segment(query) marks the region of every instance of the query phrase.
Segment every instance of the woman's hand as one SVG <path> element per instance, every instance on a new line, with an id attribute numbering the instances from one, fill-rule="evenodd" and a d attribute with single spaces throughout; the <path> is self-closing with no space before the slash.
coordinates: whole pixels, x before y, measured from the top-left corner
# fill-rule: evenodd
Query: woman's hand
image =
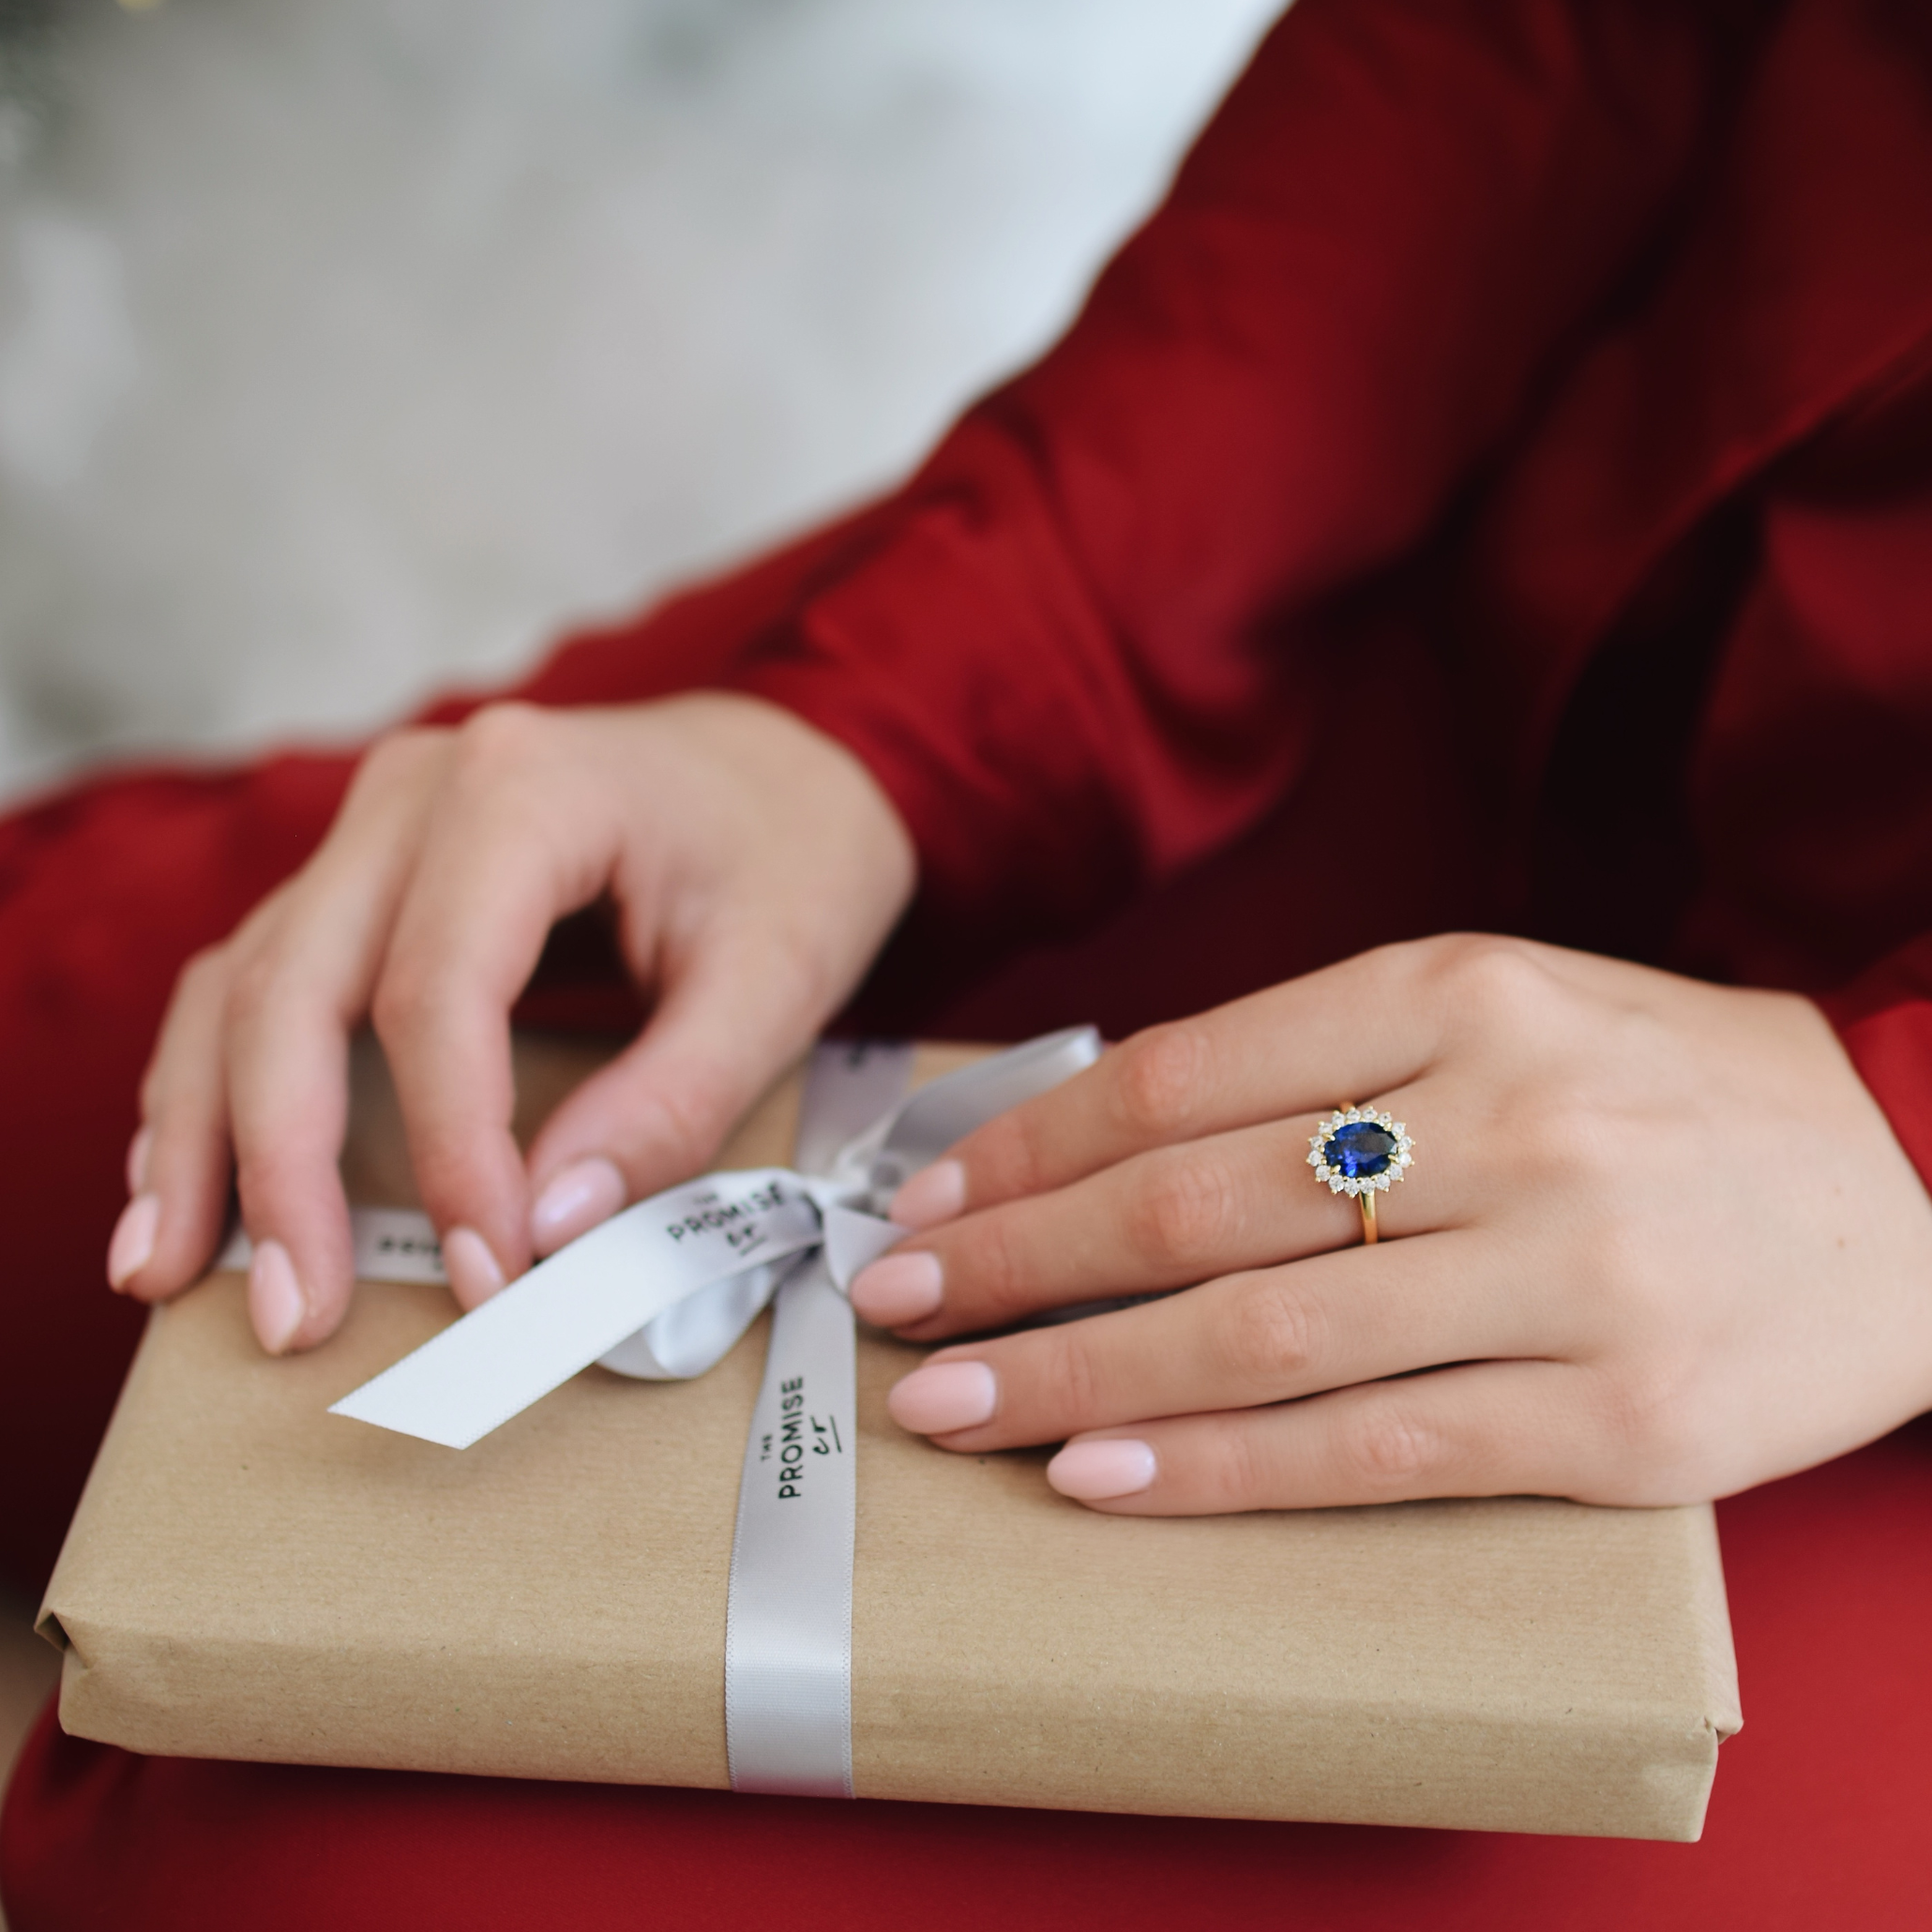
<path id="1" fill-rule="evenodd" d="M 271 1353 L 313 1346 L 339 1325 L 354 1285 L 350 1230 L 337 1164 L 346 1123 L 348 1035 L 371 1016 L 395 1078 L 423 1203 L 442 1231 L 452 1287 L 466 1306 L 626 1202 L 701 1170 L 735 1120 L 853 988 L 912 893 L 913 852 L 895 811 L 865 769 L 837 744 L 783 712 L 748 698 L 698 694 L 633 708 L 556 711 L 496 704 L 454 730 L 406 730 L 380 742 L 363 763 L 334 827 L 309 865 L 183 973 L 143 1090 L 143 1126 L 129 1153 L 130 1200 L 109 1252 L 113 1284 L 145 1300 L 169 1296 L 201 1274 L 223 1231 L 232 1174 L 256 1250 L 249 1294 L 256 1333 Z M 657 1006 L 641 1038 L 559 1109 L 523 1161 L 512 1138 L 508 1015 L 557 919 L 608 896 L 626 960 Z"/>
<path id="2" fill-rule="evenodd" d="M 1618 1504 L 1661 1504 L 1720 1496 L 1852 1449 L 1932 1404 L 1932 1200 L 1819 1011 L 1796 996 L 1720 989 L 1611 960 L 1513 941 L 1455 937 L 1384 949 L 1126 1042 L 1089 1072 L 978 1131 L 901 1189 L 894 1217 L 923 1230 L 856 1277 L 852 1298 L 862 1314 L 920 1341 L 1003 1327 L 1041 1310 L 1139 1291 L 1185 1290 L 1134 1308 L 943 1350 L 892 1392 L 899 1423 L 968 1453 L 1069 1439 L 1048 1471 L 1064 1492 L 1118 1513 L 1181 1514 L 1530 1491 Z M 1321 1115 L 1370 1100 L 1408 1125 L 1414 1165 L 1379 1201 L 1381 1245 L 1364 1247 L 1357 1203 L 1319 1184 L 1306 1159 Z"/>

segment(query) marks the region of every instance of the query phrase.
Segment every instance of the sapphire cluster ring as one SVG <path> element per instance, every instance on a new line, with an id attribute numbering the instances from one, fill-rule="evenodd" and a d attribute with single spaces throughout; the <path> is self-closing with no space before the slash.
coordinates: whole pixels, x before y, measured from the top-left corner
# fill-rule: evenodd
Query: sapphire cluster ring
<path id="1" fill-rule="evenodd" d="M 1345 1194 L 1356 1200 L 1361 1215 L 1365 1245 L 1379 1241 L 1376 1199 L 1402 1178 L 1412 1164 L 1412 1142 L 1403 1124 L 1383 1111 L 1350 1106 L 1332 1112 L 1310 1139 L 1307 1162 L 1315 1170 L 1315 1178 L 1334 1194 Z"/>

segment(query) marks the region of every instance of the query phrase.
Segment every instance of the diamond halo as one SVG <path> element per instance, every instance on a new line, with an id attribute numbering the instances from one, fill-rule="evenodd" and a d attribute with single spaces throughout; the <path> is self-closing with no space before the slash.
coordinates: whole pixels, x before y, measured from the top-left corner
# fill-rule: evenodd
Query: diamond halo
<path id="1" fill-rule="evenodd" d="M 1394 1120 L 1388 1112 L 1367 1108 L 1339 1108 L 1321 1123 L 1318 1130 L 1310 1139 L 1307 1162 L 1315 1170 L 1315 1178 L 1336 1194 L 1354 1198 L 1369 1192 L 1385 1192 L 1396 1182 L 1402 1179 L 1411 1165 L 1413 1142 L 1403 1123 Z M 1343 1128 L 1359 1125 L 1381 1129 L 1394 1141 L 1392 1150 L 1376 1155 L 1383 1162 L 1379 1171 L 1364 1175 L 1348 1175 L 1339 1163 L 1331 1163 L 1329 1150 Z"/>

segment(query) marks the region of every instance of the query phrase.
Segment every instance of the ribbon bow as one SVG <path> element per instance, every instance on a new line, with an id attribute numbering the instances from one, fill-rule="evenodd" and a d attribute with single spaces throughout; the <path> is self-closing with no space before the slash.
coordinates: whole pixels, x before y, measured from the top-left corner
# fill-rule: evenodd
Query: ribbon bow
<path id="1" fill-rule="evenodd" d="M 851 1603 L 854 1532 L 855 1326 L 845 1291 L 853 1274 L 904 1234 L 883 1212 L 898 1185 L 977 1125 L 1092 1064 L 1101 1050 L 1097 1034 L 1085 1027 L 1045 1036 L 935 1080 L 907 1096 L 913 1051 L 903 1045 L 832 1044 L 817 1049 L 808 1073 L 794 1167 L 720 1172 L 636 1203 L 537 1265 L 502 1292 L 335 1404 L 330 1411 L 458 1449 L 469 1446 L 595 1362 L 637 1379 L 673 1380 L 702 1375 L 727 1353 L 768 1303 L 775 1305 L 771 1346 L 747 1442 L 732 1556 L 726 1636 L 726 1727 L 733 1789 L 851 1797 Z M 412 1244 L 393 1214 L 381 1239 Z"/>

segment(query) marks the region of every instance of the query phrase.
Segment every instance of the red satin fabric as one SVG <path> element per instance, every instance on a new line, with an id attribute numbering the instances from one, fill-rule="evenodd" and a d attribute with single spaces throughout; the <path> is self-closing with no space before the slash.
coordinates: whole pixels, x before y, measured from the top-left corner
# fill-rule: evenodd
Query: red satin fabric
<path id="1" fill-rule="evenodd" d="M 1913 1 L 1305 0 L 1276 30 L 1181 174 L 1170 202 L 1109 268 L 1065 342 L 967 417 L 849 558 L 756 644 L 737 681 L 790 705 L 853 747 L 882 777 L 919 838 L 928 904 L 972 928 L 1079 926 L 1215 849 L 1310 784 L 1310 759 L 1384 679 L 1435 694 L 1433 733 L 1479 831 L 1481 920 L 1726 979 L 1827 995 L 1890 958 L 1834 1015 L 1924 1175 L 1932 1170 L 1932 13 Z M 1372 754 L 1330 810 L 1335 862 L 1378 863 L 1421 816 L 1402 762 Z"/>
<path id="2" fill-rule="evenodd" d="M 1476 924 L 1537 932 L 1727 978 L 1819 992 L 1914 1158 L 1932 1170 L 1932 22 L 1905 0 L 1301 0 L 1062 349 L 973 414 L 903 491 L 756 569 L 564 651 L 524 688 L 536 702 L 607 702 L 722 681 L 791 703 L 868 760 L 919 837 L 923 902 L 859 1004 L 858 1022 L 995 1038 L 1088 1017 L 1117 1034 L 1393 938 Z M 1749 1727 L 1725 1752 L 1706 1842 L 1684 1848 L 775 1801 L 138 1759 L 41 1730 L 0 1819 L 0 1880 L 16 1932 L 100 1924 L 740 1924 L 765 1914 L 803 1926 L 1187 1921 L 1321 1926 L 1917 1926 L 1928 1910 L 1920 1871 L 1931 1445 L 1924 1426 L 1722 1507 Z M 134 776 L 81 789 L 0 824 L 0 1468 L 8 1472 L 0 1565 L 32 1588 L 50 1562 L 139 1322 L 98 1285 L 141 1064 L 175 970 L 313 848 L 347 779 L 346 759 L 282 758 L 236 774 Z M 590 1024 L 634 1010 L 623 991 L 559 946 L 529 1016 Z M 1385 800 L 1396 829 L 1366 851 L 1346 837 L 1363 798 Z"/>

